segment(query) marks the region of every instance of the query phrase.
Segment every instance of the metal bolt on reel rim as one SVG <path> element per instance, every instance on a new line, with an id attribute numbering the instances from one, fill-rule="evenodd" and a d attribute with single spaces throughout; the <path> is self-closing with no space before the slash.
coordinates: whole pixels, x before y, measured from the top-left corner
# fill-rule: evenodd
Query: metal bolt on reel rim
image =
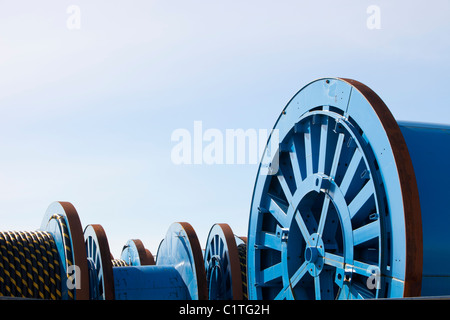
<path id="1" fill-rule="evenodd" d="M 248 273 L 250 299 L 329 299 L 376 298 L 420 294 L 421 269 L 411 259 L 414 253 L 420 260 L 421 250 L 420 227 L 420 209 L 411 161 L 404 141 L 398 126 L 384 103 L 367 87 L 353 80 L 331 79 L 320 79 L 301 89 L 283 111 L 274 128 L 279 130 L 279 141 L 271 151 L 270 137 L 265 152 L 271 160 L 261 164 L 255 185 L 249 224 Z M 386 190 L 401 193 L 400 201 L 386 196 Z"/>

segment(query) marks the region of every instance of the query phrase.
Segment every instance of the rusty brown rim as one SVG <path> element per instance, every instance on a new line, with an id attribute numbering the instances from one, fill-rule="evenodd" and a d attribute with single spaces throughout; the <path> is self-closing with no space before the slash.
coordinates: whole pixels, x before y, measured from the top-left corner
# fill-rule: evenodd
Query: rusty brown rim
<path id="1" fill-rule="evenodd" d="M 247 238 L 248 240 L 247 236 L 239 236 L 240 239 L 246 244 L 247 244 Z"/>
<path id="2" fill-rule="evenodd" d="M 94 232 L 96 238 L 95 240 L 99 248 L 99 252 L 100 252 L 103 275 L 103 285 L 105 300 L 114 300 L 115 295 L 114 290 L 113 268 L 112 265 L 110 249 L 105 230 L 101 225 L 97 224 L 92 224 L 87 226 L 85 230 L 92 228 Z"/>
<path id="3" fill-rule="evenodd" d="M 207 300 L 208 298 L 207 282 L 206 277 L 206 273 L 204 267 L 204 262 L 203 255 L 197 235 L 193 227 L 189 223 L 185 222 L 179 222 L 186 234 L 188 238 L 191 248 L 193 256 L 196 275 L 197 280 L 198 294 L 198 300 Z"/>
<path id="4" fill-rule="evenodd" d="M 242 284 L 242 280 L 240 264 L 239 254 L 234 234 L 231 228 L 228 224 L 222 223 L 217 224 L 221 228 L 224 235 L 228 251 L 231 275 L 232 284 L 233 300 L 243 300 Z M 247 240 L 240 238 L 245 242 Z"/>
<path id="5" fill-rule="evenodd" d="M 141 265 L 155 265 L 155 261 L 153 256 L 149 250 L 145 248 L 144 244 L 143 243 L 140 239 L 133 239 L 131 240 L 135 245 L 137 249 L 139 258 Z"/>
<path id="6" fill-rule="evenodd" d="M 156 262 L 153 255 L 150 251 L 149 249 L 145 249 L 146 256 L 146 260 L 148 263 L 148 265 L 155 265 L 156 263 Z"/>
<path id="7" fill-rule="evenodd" d="M 379 118 L 389 140 L 393 153 L 399 178 L 403 201 L 406 240 L 406 246 L 404 292 L 404 297 L 420 296 L 422 279 L 423 250 L 422 222 L 419 196 L 415 174 L 413 166 L 406 143 L 397 122 L 386 105 L 376 93 L 364 84 L 352 79 L 339 78 L 348 83 L 360 92 L 370 104 Z"/>
<path id="8" fill-rule="evenodd" d="M 80 283 L 76 285 L 75 298 L 77 300 L 89 300 L 89 294 L 90 290 L 89 285 L 89 275 L 87 261 L 87 257 L 85 248 L 83 230 L 79 215 L 72 203 L 68 202 L 59 201 L 51 204 L 48 208 L 41 226 L 41 230 L 45 230 L 49 222 L 54 214 L 64 216 L 67 222 L 71 238 L 73 263 L 78 267 L 79 275 L 75 280 L 79 279 Z"/>

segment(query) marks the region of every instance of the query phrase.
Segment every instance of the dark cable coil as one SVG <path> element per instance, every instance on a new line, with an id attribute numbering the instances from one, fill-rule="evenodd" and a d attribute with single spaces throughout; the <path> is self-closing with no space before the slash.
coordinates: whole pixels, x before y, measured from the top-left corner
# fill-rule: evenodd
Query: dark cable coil
<path id="1" fill-rule="evenodd" d="M 54 300 L 61 299 L 61 287 L 60 264 L 59 257 L 55 242 L 51 234 L 43 231 L 26 232 L 7 231 L 9 232 L 0 232 L 0 295 L 5 296 L 25 298 L 50 299 Z"/>

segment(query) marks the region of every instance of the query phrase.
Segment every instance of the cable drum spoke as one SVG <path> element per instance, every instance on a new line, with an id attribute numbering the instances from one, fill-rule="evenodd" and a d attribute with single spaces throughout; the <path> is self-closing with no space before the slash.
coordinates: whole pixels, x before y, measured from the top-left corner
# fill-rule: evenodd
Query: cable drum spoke
<path id="1" fill-rule="evenodd" d="M 307 263 L 305 262 L 303 262 L 301 266 L 298 269 L 292 276 L 290 279 L 291 285 L 294 288 L 303 277 L 307 272 Z"/>
<path id="2" fill-rule="evenodd" d="M 327 171 L 325 170 L 327 157 L 328 127 L 328 117 L 321 117 L 320 135 L 320 139 L 318 167 L 318 172 L 320 173 L 324 173 Z"/>
<path id="3" fill-rule="evenodd" d="M 292 288 L 289 286 L 285 287 L 283 287 L 283 288 L 274 298 L 274 300 L 291 300 L 295 297 L 293 297 Z"/>
<path id="4" fill-rule="evenodd" d="M 317 300 L 321 300 L 321 285 L 320 276 L 316 276 L 315 278 L 314 276 L 314 280 L 315 298 Z"/>
<path id="5" fill-rule="evenodd" d="M 289 222 L 287 220 L 286 212 L 287 210 L 281 207 L 279 202 L 276 201 L 274 197 L 269 197 L 268 205 L 265 207 L 260 207 L 259 210 L 263 215 L 267 215 L 268 214 L 272 216 L 276 222 L 278 224 L 283 227 L 287 227 Z"/>
<path id="6" fill-rule="evenodd" d="M 260 244 L 265 247 L 279 251 L 281 251 L 281 243 L 279 238 L 276 234 L 265 232 L 261 232 L 260 237 Z"/>
<path id="7" fill-rule="evenodd" d="M 339 187 L 343 194 L 346 195 L 351 183 L 362 160 L 362 155 L 359 149 L 355 149 L 355 150 L 351 159 L 350 163 L 349 163 L 343 179 Z"/>
<path id="8" fill-rule="evenodd" d="M 320 218 L 317 232 L 321 235 L 323 234 L 324 226 L 325 226 L 325 222 L 327 218 L 328 208 L 329 210 L 330 198 L 326 195 L 325 195 L 323 204 L 320 216 Z"/>
<path id="9" fill-rule="evenodd" d="M 282 277 L 283 273 L 283 267 L 281 263 L 281 262 L 276 264 L 262 270 L 261 275 L 261 280 L 260 285 L 264 285 L 272 281 L 281 277 Z"/>
<path id="10" fill-rule="evenodd" d="M 344 260 L 343 256 L 338 255 L 326 252 L 325 251 L 324 262 L 324 263 L 330 266 L 341 269 L 344 269 Z"/>
<path id="11" fill-rule="evenodd" d="M 306 170 L 307 176 L 309 176 L 313 174 L 313 161 L 312 140 L 312 133 L 311 126 L 307 126 L 307 130 L 304 134 L 305 157 L 304 161 L 306 162 Z"/>
<path id="12" fill-rule="evenodd" d="M 354 269 L 353 267 L 354 272 L 363 276 L 370 277 L 375 276 L 379 276 L 380 274 L 380 270 L 378 266 L 367 263 L 366 263 L 359 261 L 354 261 Z"/>
<path id="13" fill-rule="evenodd" d="M 285 197 L 289 205 L 290 204 L 292 203 L 292 193 L 290 188 L 284 176 L 282 175 L 277 175 L 278 180 L 280 184 Z"/>
<path id="14" fill-rule="evenodd" d="M 303 162 L 304 156 L 302 157 L 301 153 L 300 153 L 302 149 L 299 148 L 301 148 L 296 141 L 297 141 L 294 137 L 291 143 L 291 151 L 289 154 L 296 185 L 296 186 L 300 185 L 303 180 L 303 176 L 302 172 L 301 165 Z"/>
<path id="15" fill-rule="evenodd" d="M 334 180 L 335 178 L 336 172 L 339 164 L 339 160 L 341 155 L 345 134 L 343 133 L 339 133 L 339 135 L 337 141 L 334 155 L 330 172 L 330 178 Z"/>
<path id="16" fill-rule="evenodd" d="M 369 182 L 370 183 L 366 183 L 364 186 L 357 194 L 348 206 L 349 212 L 350 212 L 350 216 L 352 219 L 373 195 L 374 197 L 374 188 L 373 184 Z"/>
<path id="17" fill-rule="evenodd" d="M 364 243 L 376 238 L 379 237 L 380 233 L 379 225 L 379 221 L 377 220 L 361 227 L 353 231 L 354 246 L 357 246 Z"/>
<path id="18" fill-rule="evenodd" d="M 310 235 L 307 227 L 300 213 L 296 213 L 298 214 L 295 214 L 295 220 L 299 228 L 304 240 L 307 242 L 309 241 Z"/>
<path id="19" fill-rule="evenodd" d="M 330 147 L 328 152 L 329 158 L 328 162 L 331 162 L 329 172 L 329 176 L 330 180 L 334 180 L 339 163 L 340 158 L 345 134 L 339 131 L 338 133 L 335 129 L 331 132 L 337 133 L 338 137 L 336 139 L 335 143 Z M 330 197 L 326 193 L 323 203 L 317 232 L 322 235 L 327 217 L 328 210 L 330 202 Z M 325 147 L 322 147 L 322 144 L 326 144 L 328 140 L 324 138 L 325 132 L 329 135 L 328 130 L 329 125 L 328 124 L 330 120 L 327 121 L 326 131 L 323 127 L 326 125 L 322 125 L 321 141 L 321 154 L 325 154 L 325 151 L 322 151 L 322 148 L 325 149 Z M 322 156 L 321 159 L 325 164 L 325 156 Z M 324 172 L 325 167 L 323 163 L 322 167 Z M 336 128 L 338 125 L 338 121 L 336 121 Z"/>

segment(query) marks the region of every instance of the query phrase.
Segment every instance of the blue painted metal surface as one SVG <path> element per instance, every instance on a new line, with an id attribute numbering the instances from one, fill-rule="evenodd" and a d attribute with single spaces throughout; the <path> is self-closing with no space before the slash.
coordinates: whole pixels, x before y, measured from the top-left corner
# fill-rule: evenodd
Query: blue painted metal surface
<path id="1" fill-rule="evenodd" d="M 137 266 L 155 264 L 152 254 L 148 250 L 144 248 L 142 241 L 132 239 L 127 241 L 127 242 L 123 248 L 119 258 L 123 260 L 130 266 Z"/>
<path id="2" fill-rule="evenodd" d="M 173 266 L 180 275 L 187 287 L 192 300 L 200 300 L 207 299 L 207 291 L 205 270 L 203 264 L 203 258 L 202 253 L 198 239 L 191 225 L 184 222 L 182 223 L 173 223 L 169 228 L 164 239 L 162 240 L 158 249 L 156 261 L 156 266 Z"/>
<path id="3" fill-rule="evenodd" d="M 192 227 L 187 223 L 174 223 L 169 229 L 159 247 L 157 265 L 141 260 L 149 258 L 144 253 L 144 247 L 138 248 L 142 242 L 135 240 L 129 240 L 125 246 L 121 256 L 127 262 L 127 266 L 117 266 L 113 267 L 112 258 L 104 229 L 99 225 L 88 225 L 84 232 L 89 270 L 89 276 L 91 288 L 90 293 L 90 300 L 164 300 L 181 299 L 186 300 L 205 299 L 207 295 L 205 271 L 203 267 L 203 258 L 198 240 Z"/>
<path id="4" fill-rule="evenodd" d="M 49 205 L 47 209 L 41 224 L 40 230 L 49 232 L 52 236 L 55 242 L 60 260 L 61 272 L 62 300 L 73 299 L 80 299 L 84 300 L 89 298 L 90 285 L 89 284 L 88 266 L 85 262 L 87 259 L 83 238 L 83 233 L 80 220 L 76 210 L 71 203 L 55 201 Z"/>
<path id="5" fill-rule="evenodd" d="M 121 255 L 120 259 L 126 261 L 128 265 L 133 266 L 137 266 L 141 265 L 139 254 L 134 241 L 132 240 L 128 240 L 121 253 Z"/>
<path id="6" fill-rule="evenodd" d="M 43 220 L 40 230 L 47 231 L 51 233 L 55 242 L 57 248 L 61 263 L 61 268 L 60 272 L 61 278 L 62 279 L 66 280 L 61 282 L 62 288 L 62 300 L 68 300 L 67 276 L 68 270 L 68 266 L 66 262 L 68 257 L 66 256 L 67 254 L 64 243 L 64 239 L 62 227 L 60 223 L 55 219 L 51 219 L 52 213 L 46 215 Z M 65 222 L 67 223 L 67 219 L 64 217 Z M 71 236 L 69 233 L 69 239 Z M 54 206 L 56 204 L 51 204 Z M 52 212 L 51 210 L 47 212 Z M 70 244 L 70 249 L 72 246 Z"/>
<path id="7" fill-rule="evenodd" d="M 205 267 L 208 287 L 209 299 L 212 300 L 228 300 L 232 299 L 231 277 L 230 262 L 228 247 L 222 230 L 219 225 L 215 225 L 210 231 L 205 249 Z"/>
<path id="8" fill-rule="evenodd" d="M 420 294 L 421 271 L 422 255 L 422 232 L 420 222 L 420 208 L 414 172 L 401 131 L 386 106 L 374 92 L 353 80 L 327 78 L 314 81 L 303 88 L 291 99 L 276 122 L 259 168 L 252 199 L 248 236 L 248 282 L 250 299 L 345 299 L 399 297 Z M 448 140 L 443 139 L 432 148 L 439 150 L 448 145 Z M 431 171 L 429 166 L 420 168 L 424 176 Z M 449 241 L 444 241 L 433 245 L 449 247 Z M 443 216 L 446 210 L 441 201 L 438 206 Z M 442 168 L 442 158 L 436 161 L 436 167 Z M 433 187 L 443 187 L 446 179 Z M 441 200 L 436 198 L 436 194 L 430 194 L 430 199 Z"/>
<path id="9" fill-rule="evenodd" d="M 90 288 L 90 300 L 109 300 L 114 298 L 112 279 L 112 267 L 111 256 L 108 243 L 105 232 L 102 226 L 97 224 L 95 225 L 87 225 L 84 231 L 84 234 L 89 272 Z"/>
<path id="10" fill-rule="evenodd" d="M 450 163 L 450 126 L 446 125 L 418 123 L 399 121 L 398 123 L 405 138 L 415 171 L 419 192 L 422 215 L 423 245 L 423 262 L 422 295 L 427 296 L 450 295 L 450 211 L 449 207 L 450 191 L 448 184 L 450 180 L 450 171 L 448 167 Z"/>
<path id="11" fill-rule="evenodd" d="M 129 266 L 127 267 L 117 267 L 113 268 L 115 300 L 191 300 L 191 295 L 184 281 L 178 271 L 172 266 Z"/>

